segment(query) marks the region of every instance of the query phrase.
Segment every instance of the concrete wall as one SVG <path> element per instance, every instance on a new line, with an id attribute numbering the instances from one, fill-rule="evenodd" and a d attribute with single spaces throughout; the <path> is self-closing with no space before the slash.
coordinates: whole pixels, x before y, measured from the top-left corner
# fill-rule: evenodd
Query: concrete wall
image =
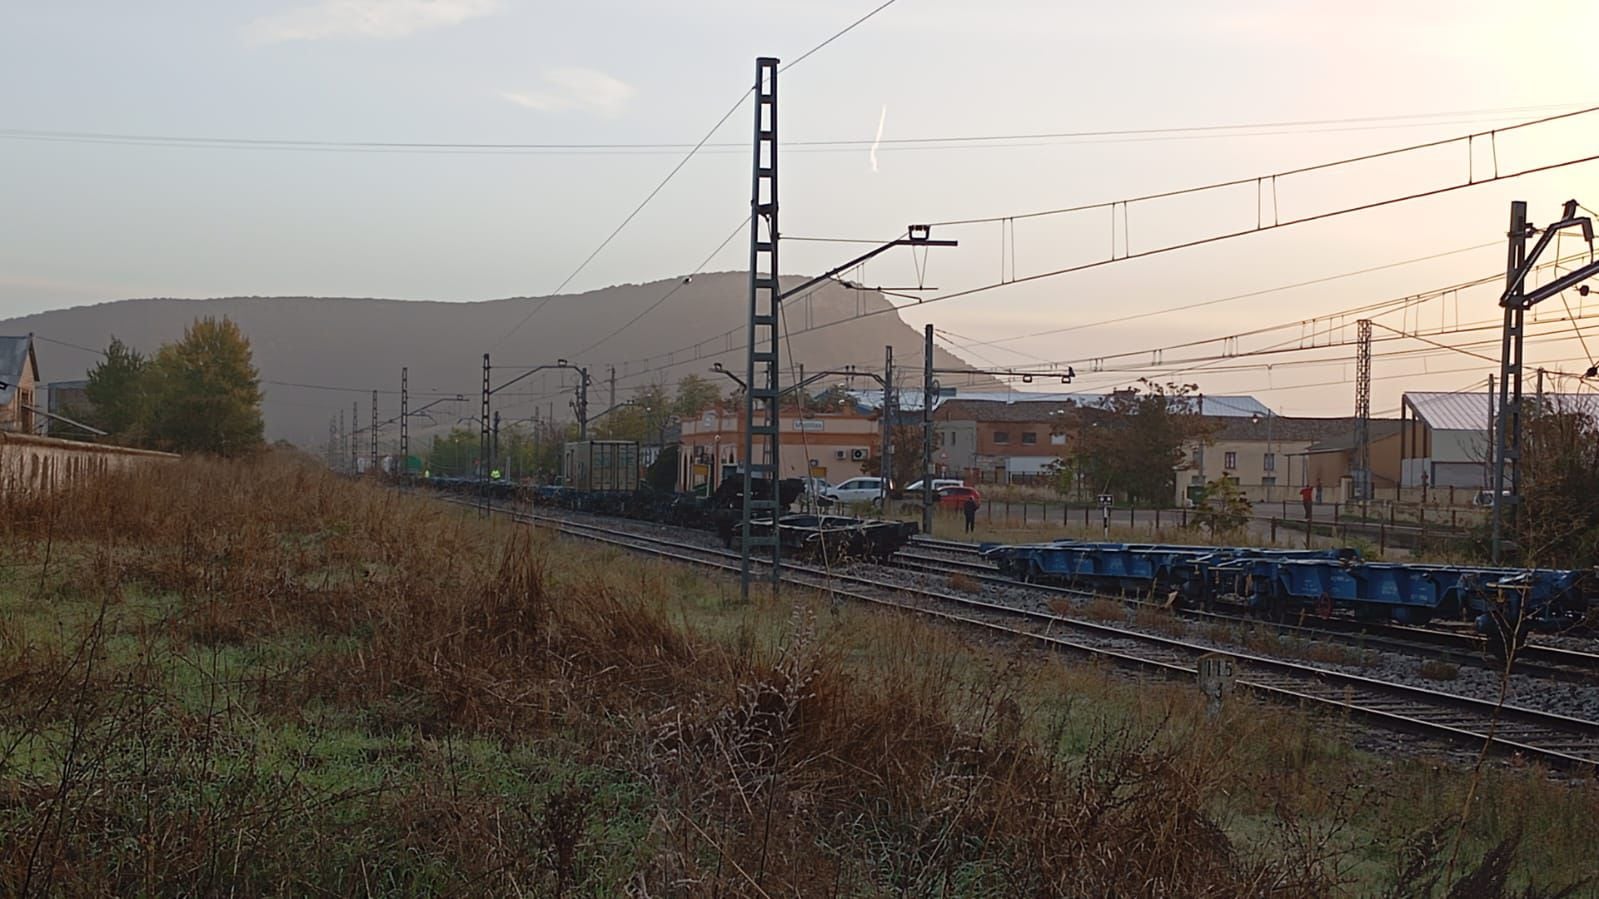
<path id="1" fill-rule="evenodd" d="M 75 481 L 111 472 L 132 470 L 149 465 L 176 461 L 179 457 L 174 454 L 11 433 L 0 433 L 0 491 L 45 492 L 56 490 Z"/>

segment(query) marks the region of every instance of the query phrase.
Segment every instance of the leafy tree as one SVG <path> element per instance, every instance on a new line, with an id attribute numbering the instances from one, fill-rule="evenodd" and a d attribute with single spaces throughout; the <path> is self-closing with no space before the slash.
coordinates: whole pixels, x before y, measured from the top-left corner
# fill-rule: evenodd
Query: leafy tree
<path id="1" fill-rule="evenodd" d="M 232 320 L 207 317 L 194 320 L 178 342 L 164 345 L 150 364 L 151 386 L 150 439 L 156 446 L 176 451 L 235 456 L 257 450 L 263 445 L 262 394 L 248 339 Z"/>
<path id="2" fill-rule="evenodd" d="M 92 408 L 86 414 L 93 424 L 121 443 L 142 443 L 143 432 L 150 409 L 149 396 L 149 359 L 113 336 L 101 361 L 90 372 L 85 392 Z"/>
<path id="3" fill-rule="evenodd" d="M 1510 519 L 1510 536 L 1523 563 L 1566 568 L 1585 568 L 1599 563 L 1599 421 L 1586 411 L 1549 406 L 1528 409 L 1523 421 L 1523 445 L 1518 491 L 1521 500 Z"/>
<path id="4" fill-rule="evenodd" d="M 446 434 L 433 436 L 424 463 L 424 470 L 432 476 L 463 477 L 475 474 L 480 448 L 480 435 L 478 431 L 460 427 L 456 427 Z"/>
<path id="5" fill-rule="evenodd" d="M 1252 505 L 1233 479 L 1224 476 L 1209 482 L 1205 487 L 1202 497 L 1193 514 L 1194 526 L 1207 529 L 1212 539 L 1234 533 L 1244 527 L 1252 516 Z"/>
<path id="6" fill-rule="evenodd" d="M 890 482 L 894 489 L 901 490 L 922 478 L 924 431 L 920 423 L 900 423 L 891 426 L 890 437 L 893 448 L 893 455 Z M 881 473 L 881 456 L 876 454 L 861 465 L 865 474 L 877 476 Z M 874 441 L 874 454 L 881 442 L 880 434 Z"/>
<path id="7" fill-rule="evenodd" d="M 1160 384 L 1141 379 L 1140 386 L 1116 392 L 1099 405 L 1079 407 L 1065 426 L 1075 430 L 1077 465 L 1095 490 L 1122 493 L 1133 503 L 1169 502 L 1175 490 L 1175 469 L 1184 459 L 1184 445 L 1209 437 L 1196 403 L 1196 385 Z"/>
<path id="8" fill-rule="evenodd" d="M 520 424 L 502 427 L 498 439 L 495 458 L 496 465 L 508 477 L 516 479 L 532 478 L 541 482 L 560 472 L 563 443 L 576 437 L 575 422 L 559 426 L 539 422 L 531 428 L 525 428 Z"/>
<path id="9" fill-rule="evenodd" d="M 722 398 L 721 390 L 717 385 L 697 375 L 689 374 L 680 379 L 677 384 L 673 408 L 675 414 L 684 419 L 696 416 Z"/>

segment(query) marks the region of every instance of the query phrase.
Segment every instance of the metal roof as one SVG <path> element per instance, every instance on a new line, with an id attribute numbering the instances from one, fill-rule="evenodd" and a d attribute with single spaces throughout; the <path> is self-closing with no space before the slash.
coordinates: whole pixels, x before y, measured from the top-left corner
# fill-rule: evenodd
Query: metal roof
<path id="1" fill-rule="evenodd" d="M 20 380 L 23 374 L 23 367 L 29 363 L 32 334 L 24 336 L 0 336 L 0 381 L 5 384 L 0 389 L 0 404 L 7 404 L 12 401 L 15 391 L 14 385 Z M 37 381 L 36 359 L 33 363 L 33 376 Z"/>
<path id="2" fill-rule="evenodd" d="M 1488 430 L 1493 407 L 1497 405 L 1497 399 L 1485 391 L 1472 393 L 1452 392 L 1405 392 L 1403 399 L 1419 420 L 1435 430 L 1451 430 L 1484 432 Z M 1544 393 L 1544 401 L 1554 409 L 1586 412 L 1591 415 L 1599 415 L 1599 394 Z"/>

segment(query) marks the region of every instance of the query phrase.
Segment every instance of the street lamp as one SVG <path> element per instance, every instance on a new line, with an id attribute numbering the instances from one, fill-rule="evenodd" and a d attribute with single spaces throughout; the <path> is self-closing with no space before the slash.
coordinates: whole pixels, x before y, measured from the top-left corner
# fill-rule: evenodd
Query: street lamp
<path id="1" fill-rule="evenodd" d="M 1266 449 L 1263 458 L 1263 464 L 1262 485 L 1265 491 L 1265 501 L 1271 501 L 1271 486 L 1275 486 L 1276 476 L 1276 460 L 1272 448 L 1272 425 L 1274 416 L 1271 410 L 1267 407 L 1265 419 L 1267 424 L 1266 443 Z M 1266 467 L 1264 463 L 1268 457 L 1272 461 L 1271 474 L 1273 485 L 1264 484 Z M 1259 424 L 1262 417 L 1258 412 L 1252 412 L 1251 417 L 1252 424 Z"/>
<path id="2" fill-rule="evenodd" d="M 740 390 L 747 390 L 747 385 L 744 380 L 733 373 L 725 369 L 722 363 L 717 362 L 712 365 L 711 371 L 724 376 L 728 378 L 738 385 Z"/>

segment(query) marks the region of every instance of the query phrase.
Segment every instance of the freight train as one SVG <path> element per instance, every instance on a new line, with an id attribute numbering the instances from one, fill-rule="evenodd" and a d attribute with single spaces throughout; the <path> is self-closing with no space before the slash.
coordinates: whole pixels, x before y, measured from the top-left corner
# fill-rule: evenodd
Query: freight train
<path id="1" fill-rule="evenodd" d="M 431 488 L 504 500 L 521 500 L 540 506 L 715 531 L 725 547 L 733 547 L 742 539 L 743 478 L 728 477 L 708 496 L 657 490 L 639 480 L 637 445 L 626 441 L 586 441 L 567 444 L 564 461 L 565 484 L 525 486 L 502 480 L 483 481 L 469 478 L 425 478 L 422 483 Z M 781 514 L 751 521 L 753 535 L 767 537 L 775 531 L 786 555 L 832 560 L 859 559 L 886 561 L 920 530 L 912 523 L 831 515 L 796 514 L 789 511 L 806 487 L 801 478 L 780 479 L 775 495 Z M 757 496 L 772 496 L 771 480 L 757 477 L 752 482 Z"/>
<path id="2" fill-rule="evenodd" d="M 1237 603 L 1276 621 L 1297 614 L 1345 614 L 1363 620 L 1421 624 L 1436 620 L 1471 620 L 1497 649 L 1522 642 L 1531 631 L 1560 632 L 1587 625 L 1599 607 L 1599 578 L 1594 570 L 1523 569 L 1366 561 L 1354 549 L 1272 550 L 1258 548 L 1106 543 L 1064 540 L 1024 545 L 983 544 L 980 552 L 1006 575 L 1025 582 L 1044 582 L 1102 592 L 1148 596 L 1173 606 L 1208 607 L 1221 602 Z"/>

